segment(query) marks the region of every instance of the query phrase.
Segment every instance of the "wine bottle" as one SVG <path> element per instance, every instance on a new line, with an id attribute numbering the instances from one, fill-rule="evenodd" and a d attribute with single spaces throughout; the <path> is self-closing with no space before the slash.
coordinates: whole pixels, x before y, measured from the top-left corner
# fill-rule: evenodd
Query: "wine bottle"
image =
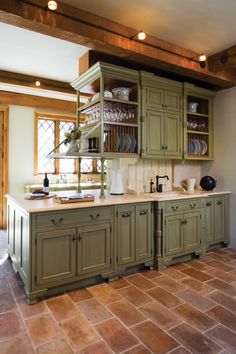
<path id="1" fill-rule="evenodd" d="M 49 180 L 47 176 L 47 173 L 45 173 L 45 176 L 43 182 L 43 190 L 45 194 L 49 194 Z"/>

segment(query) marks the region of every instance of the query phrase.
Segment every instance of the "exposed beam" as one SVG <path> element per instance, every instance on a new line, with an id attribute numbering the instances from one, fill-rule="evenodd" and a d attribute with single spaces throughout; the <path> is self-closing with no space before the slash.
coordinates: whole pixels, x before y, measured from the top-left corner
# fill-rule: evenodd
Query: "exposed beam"
<path id="1" fill-rule="evenodd" d="M 236 66 L 236 45 L 234 45 L 234 46 L 213 55 L 208 58 L 209 65 L 209 69 L 213 72 L 219 72 L 221 71 L 234 69 Z"/>
<path id="2" fill-rule="evenodd" d="M 0 91 L 0 105 L 16 105 L 32 107 L 41 108 L 54 109 L 52 110 L 64 111 L 70 113 L 76 113 L 76 103 L 74 102 L 57 99 L 41 97 L 25 94 L 8 92 L 4 91 Z"/>
<path id="3" fill-rule="evenodd" d="M 207 66 L 203 70 L 196 62 L 188 59 L 193 58 L 193 52 L 173 45 L 167 42 L 158 40 L 148 36 L 148 43 L 139 42 L 130 38 L 136 31 L 83 11 L 68 5 L 63 4 L 59 2 L 59 6 L 57 12 L 48 11 L 46 5 L 48 1 L 42 0 L 33 0 L 29 1 L 17 0 L 0 0 L 0 21 L 52 36 L 75 43 L 81 44 L 93 49 L 141 63 L 180 75 L 191 78 L 207 82 L 222 88 L 231 87 L 236 85 L 236 76 L 227 72 L 219 73 L 214 73 L 209 71 Z"/>
<path id="4" fill-rule="evenodd" d="M 17 85 L 29 87 L 34 88 L 36 88 L 35 81 L 39 80 L 41 84 L 39 89 L 55 91 L 66 93 L 75 94 L 75 90 L 71 87 L 69 83 L 53 80 L 48 79 L 34 76 L 22 74 L 6 71 L 0 70 L 0 82 Z"/>

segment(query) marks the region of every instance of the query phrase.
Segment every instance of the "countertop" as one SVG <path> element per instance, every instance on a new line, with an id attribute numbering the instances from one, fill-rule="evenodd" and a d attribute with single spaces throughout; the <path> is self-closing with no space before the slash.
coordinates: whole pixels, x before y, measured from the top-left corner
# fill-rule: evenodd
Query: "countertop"
<path id="1" fill-rule="evenodd" d="M 119 196 L 111 195 L 106 191 L 106 199 L 100 199 L 99 196 L 100 191 L 98 190 L 85 191 L 94 195 L 95 199 L 91 202 L 83 202 L 63 204 L 59 204 L 53 201 L 53 198 L 42 200 L 28 200 L 24 198 L 28 195 L 27 194 L 9 195 L 6 196 L 8 200 L 13 202 L 17 204 L 21 209 L 28 213 L 44 212 L 49 211 L 57 211 L 71 209 L 94 207 L 125 204 L 145 202 L 156 201 L 166 201 L 186 199 L 195 198 L 200 198 L 217 195 L 224 194 L 229 194 L 232 192 L 219 190 L 215 190 L 211 192 L 207 192 L 197 191 L 192 193 L 184 192 L 175 192 L 177 191 L 170 192 L 150 194 L 141 194 L 137 195 L 133 194 L 126 194 Z M 57 195 L 62 196 L 74 195 L 77 192 L 73 191 L 65 191 L 57 193 Z"/>

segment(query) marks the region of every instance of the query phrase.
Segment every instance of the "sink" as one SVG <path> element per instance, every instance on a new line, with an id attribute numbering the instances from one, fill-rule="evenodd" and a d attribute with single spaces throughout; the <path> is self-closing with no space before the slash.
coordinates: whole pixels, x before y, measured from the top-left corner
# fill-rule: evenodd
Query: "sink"
<path id="1" fill-rule="evenodd" d="M 144 194 L 150 197 L 157 198 L 176 197 L 184 194 L 180 192 L 170 192 L 160 193 L 156 192 L 158 193 L 146 193 Z"/>

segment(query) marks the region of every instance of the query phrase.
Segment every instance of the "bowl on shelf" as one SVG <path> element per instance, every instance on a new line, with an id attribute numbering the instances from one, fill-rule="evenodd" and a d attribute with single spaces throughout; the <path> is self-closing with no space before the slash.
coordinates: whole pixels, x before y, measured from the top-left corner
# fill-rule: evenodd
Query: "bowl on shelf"
<path id="1" fill-rule="evenodd" d="M 199 104 L 200 103 L 194 102 L 190 102 L 187 104 L 187 108 L 188 112 L 192 113 L 196 113 L 197 112 L 197 108 Z"/>
<path id="2" fill-rule="evenodd" d="M 129 95 L 131 90 L 130 88 L 122 87 L 112 88 L 113 97 L 116 99 L 124 101 L 129 101 Z"/>

